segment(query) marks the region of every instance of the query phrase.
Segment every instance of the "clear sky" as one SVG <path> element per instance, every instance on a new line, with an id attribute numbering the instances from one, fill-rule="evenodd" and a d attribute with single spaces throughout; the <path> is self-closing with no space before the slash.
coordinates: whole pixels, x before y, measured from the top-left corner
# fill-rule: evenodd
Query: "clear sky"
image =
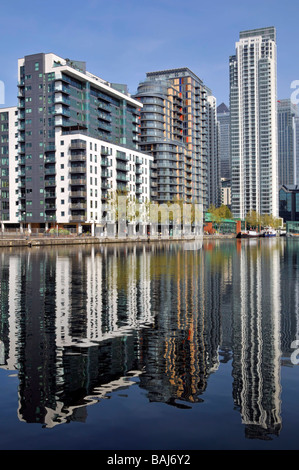
<path id="1" fill-rule="evenodd" d="M 173 68 L 188 67 L 204 81 L 216 97 L 218 104 L 229 101 L 228 78 L 228 66 L 229 56 L 235 53 L 235 43 L 238 39 L 240 31 L 274 25 L 277 29 L 278 77 L 278 99 L 289 98 L 291 94 L 290 83 L 299 78 L 299 2 L 295 0 L 238 0 L 105 0 L 53 0 L 49 2 L 41 0 L 0 0 L 0 50 L 1 58 L 0 79 L 5 85 L 5 106 L 17 105 L 17 59 L 26 55 L 41 52 L 52 52 L 64 58 L 86 61 L 88 70 L 108 81 L 128 84 L 130 94 L 135 93 L 139 82 L 145 78 L 146 72 Z"/>

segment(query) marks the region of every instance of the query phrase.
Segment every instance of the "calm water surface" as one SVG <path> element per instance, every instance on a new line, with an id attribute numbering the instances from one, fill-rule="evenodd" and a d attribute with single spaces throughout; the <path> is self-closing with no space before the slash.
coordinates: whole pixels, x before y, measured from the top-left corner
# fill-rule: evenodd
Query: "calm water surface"
<path id="1" fill-rule="evenodd" d="M 247 449 L 299 449 L 299 368 L 292 359 L 292 343 L 299 335 L 299 241 L 285 239 L 206 241 L 202 247 L 172 243 L 155 243 L 142 245 L 9 249 L 0 250 L 1 303 L 0 346 L 0 449 L 6 449 Z"/>

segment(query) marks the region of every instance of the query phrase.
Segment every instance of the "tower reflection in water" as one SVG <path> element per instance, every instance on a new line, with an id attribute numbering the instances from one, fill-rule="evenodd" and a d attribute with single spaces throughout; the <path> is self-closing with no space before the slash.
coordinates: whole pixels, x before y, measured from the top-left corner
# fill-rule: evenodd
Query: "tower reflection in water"
<path id="1" fill-rule="evenodd" d="M 19 372 L 19 420 L 42 423 L 49 427 L 72 420 L 85 420 L 88 406 L 108 396 L 113 391 L 136 384 L 145 390 L 148 400 L 161 402 L 183 408 L 191 408 L 204 399 L 210 374 L 216 373 L 222 362 L 232 361 L 233 399 L 242 419 L 247 437 L 264 439 L 279 433 L 281 427 L 280 390 L 281 323 L 288 332 L 288 325 L 296 323 L 291 309 L 289 315 L 293 320 L 286 323 L 281 317 L 281 264 L 294 259 L 286 256 L 287 248 L 278 240 L 257 241 L 254 247 L 250 241 L 205 243 L 200 250 L 184 250 L 177 244 L 163 244 L 112 246 L 85 248 L 63 248 L 1 253 L 1 313 L 2 367 Z"/>
<path id="2" fill-rule="evenodd" d="M 280 289 L 280 250 L 282 246 L 277 240 L 269 240 L 267 244 L 259 240 L 251 240 L 243 244 L 238 242 L 238 255 L 234 261 L 232 281 L 233 293 L 232 297 L 233 333 L 233 395 L 234 401 L 241 413 L 242 421 L 246 426 L 246 437 L 251 438 L 267 439 L 271 434 L 278 435 L 281 429 L 280 400 L 281 389 L 280 384 L 280 316 L 281 312 Z"/>

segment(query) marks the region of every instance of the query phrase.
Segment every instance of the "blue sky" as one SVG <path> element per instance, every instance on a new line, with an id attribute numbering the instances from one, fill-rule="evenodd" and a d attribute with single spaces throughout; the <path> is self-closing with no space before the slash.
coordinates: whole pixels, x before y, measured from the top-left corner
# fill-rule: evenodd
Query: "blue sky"
<path id="1" fill-rule="evenodd" d="M 228 57 L 233 54 L 240 31 L 268 26 L 275 26 L 277 30 L 278 76 L 278 98 L 289 98 L 291 93 L 290 85 L 293 80 L 299 80 L 299 2 L 292 0 L 253 0 L 249 2 L 230 0 L 223 1 L 179 0 L 73 0 L 69 2 L 54 0 L 50 2 L 38 0 L 2 0 L 0 7 L 0 50 L 1 58 L 0 79 L 5 83 L 5 106 L 16 105 L 17 59 L 26 55 L 41 52 L 52 52 L 62 57 L 86 61 L 87 70 L 111 82 L 126 83 L 131 94 L 137 90 L 138 83 L 145 78 L 146 72 L 187 66 L 210 87 L 219 104 L 223 101 L 228 104 L 229 95 L 228 84 Z"/>

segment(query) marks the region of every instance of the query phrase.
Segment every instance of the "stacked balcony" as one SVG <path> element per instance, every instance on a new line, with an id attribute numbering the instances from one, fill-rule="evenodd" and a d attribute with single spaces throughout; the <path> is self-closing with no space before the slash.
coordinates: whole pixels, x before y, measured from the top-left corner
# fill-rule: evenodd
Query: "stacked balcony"
<path id="1" fill-rule="evenodd" d="M 70 156 L 69 160 L 70 164 L 69 176 L 70 180 L 70 210 L 71 212 L 70 221 L 75 222 L 84 222 L 87 216 L 86 213 L 87 206 L 86 205 L 86 141 L 79 139 L 73 139 L 70 144 Z"/>

